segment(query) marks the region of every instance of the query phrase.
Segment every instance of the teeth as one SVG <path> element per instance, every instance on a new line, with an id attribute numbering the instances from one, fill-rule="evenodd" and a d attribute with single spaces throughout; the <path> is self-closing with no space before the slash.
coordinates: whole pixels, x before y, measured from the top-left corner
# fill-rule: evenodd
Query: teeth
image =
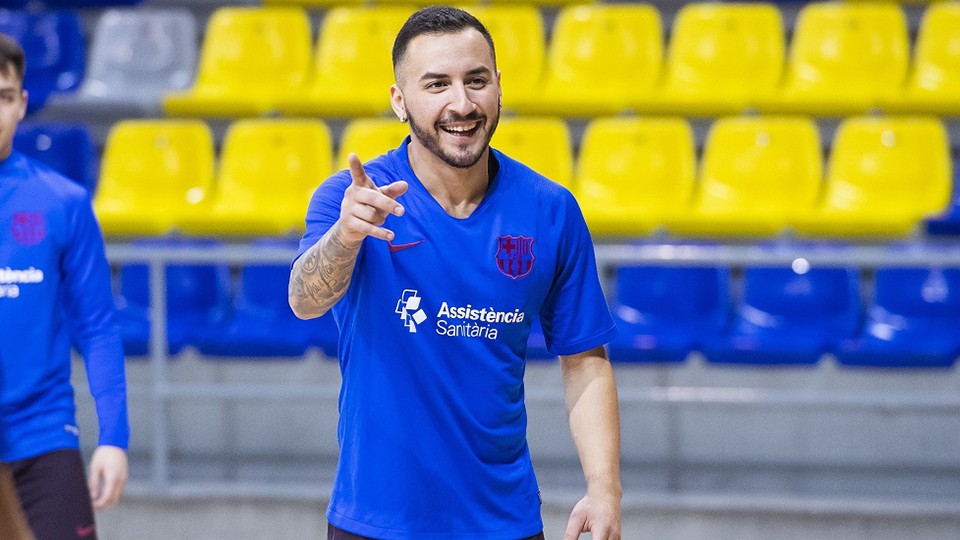
<path id="1" fill-rule="evenodd" d="M 463 133 L 471 130 L 477 127 L 477 123 L 469 126 L 446 126 L 442 129 L 452 132 L 459 133 Z"/>

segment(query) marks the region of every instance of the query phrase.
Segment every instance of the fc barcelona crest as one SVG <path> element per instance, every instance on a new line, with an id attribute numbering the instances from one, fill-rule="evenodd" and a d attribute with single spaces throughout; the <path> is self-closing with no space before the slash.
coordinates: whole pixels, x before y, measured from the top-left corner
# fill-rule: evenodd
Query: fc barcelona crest
<path id="1" fill-rule="evenodd" d="M 498 250 L 496 256 L 497 265 L 501 273 L 514 279 L 518 279 L 527 275 L 532 271 L 535 259 L 533 248 L 534 239 L 522 236 L 499 236 L 498 241 Z"/>
<path id="2" fill-rule="evenodd" d="M 23 245 L 34 245 L 39 243 L 45 238 L 46 232 L 44 215 L 39 212 L 17 212 L 13 214 L 11 226 L 11 231 L 14 238 L 17 242 Z"/>

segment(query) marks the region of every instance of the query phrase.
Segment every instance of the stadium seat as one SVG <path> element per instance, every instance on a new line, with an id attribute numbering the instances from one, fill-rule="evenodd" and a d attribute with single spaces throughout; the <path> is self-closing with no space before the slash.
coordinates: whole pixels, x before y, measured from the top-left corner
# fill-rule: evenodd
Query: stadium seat
<path id="1" fill-rule="evenodd" d="M 195 16 L 187 9 L 156 10 L 140 9 L 132 10 L 110 9 L 98 18 L 89 60 L 86 80 L 75 94 L 74 101 L 83 108 L 98 105 L 108 107 L 134 106 L 147 113 L 160 113 L 163 95 L 170 91 L 184 90 L 190 85 L 196 68 L 197 47 L 196 40 L 197 32 Z"/>
<path id="2" fill-rule="evenodd" d="M 735 314 L 729 333 L 708 341 L 703 351 L 708 361 L 714 363 L 786 365 L 816 364 L 823 354 L 831 350 L 843 339 L 853 335 L 860 319 L 860 270 L 836 268 L 815 268 L 799 274 L 790 268 L 748 268 L 744 271 L 742 301 L 735 306 Z"/>
<path id="3" fill-rule="evenodd" d="M 313 345 L 321 347 L 327 356 L 335 357 L 338 333 L 330 312 L 319 319 L 306 321 L 296 317 L 289 306 L 287 293 L 290 270 L 289 264 L 271 264 L 249 263 L 241 267 L 239 291 L 228 314 L 214 325 L 197 346 L 200 352 L 207 355 L 239 357 L 300 357 Z M 254 246 L 275 247 L 293 247 L 289 243 L 280 241 L 258 241 Z"/>
<path id="4" fill-rule="evenodd" d="M 563 7 L 559 12 L 554 24 L 541 89 L 526 102 L 515 102 L 514 106 L 521 114 L 541 114 L 583 117 L 620 113 L 632 109 L 637 103 L 648 101 L 653 94 L 660 75 L 663 51 L 663 32 L 659 12 L 652 5 L 630 3 L 626 4 L 592 4 Z"/>
<path id="5" fill-rule="evenodd" d="M 689 212 L 669 219 L 667 225 L 671 233 L 688 236 L 729 236 L 760 237 L 776 235 L 784 229 L 793 217 L 811 210 L 819 193 L 822 175 L 821 147 L 817 127 L 811 119 L 796 117 L 728 117 L 718 120 L 712 125 L 706 141 L 697 188 Z"/>
<path id="6" fill-rule="evenodd" d="M 390 111 L 390 87 L 394 82 L 391 55 L 393 43 L 397 33 L 414 8 L 410 6 L 369 6 L 365 7 L 335 7 L 326 12 L 319 31 L 312 70 L 306 87 L 291 85 L 278 106 L 284 113 L 299 115 L 321 115 L 331 117 L 348 117 L 380 114 Z"/>
<path id="7" fill-rule="evenodd" d="M 658 362 L 669 363 L 682 362 L 693 351 L 701 347 L 705 340 L 718 333 L 725 325 L 729 315 L 730 271 L 725 267 L 673 267 L 625 266 L 618 269 L 616 281 L 615 297 L 611 307 L 619 333 L 608 346 L 611 360 L 619 362 Z"/>
<path id="8" fill-rule="evenodd" d="M 263 0 L 264 5 L 271 6 L 298 6 L 310 9 L 326 9 L 339 6 L 354 5 L 362 5 L 368 3 L 368 0 Z"/>
<path id="9" fill-rule="evenodd" d="M 803 6 L 796 22 L 784 80 L 775 97 L 757 100 L 756 106 L 760 111 L 775 112 L 806 113 L 824 116 L 840 116 L 865 112 L 898 93 L 905 77 L 908 63 L 909 47 L 906 18 L 899 4 L 884 2 L 815 2 Z"/>
<path id="10" fill-rule="evenodd" d="M 127 120 L 114 125 L 108 136 L 102 162 L 98 189 L 94 204 L 102 229 L 107 236 L 128 235 L 163 235 L 169 233 L 180 221 L 206 203 L 213 182 L 214 154 L 212 135 L 206 124 L 197 120 Z"/>
<path id="11" fill-rule="evenodd" d="M 828 165 L 824 196 L 815 208 L 806 215 L 798 217 L 793 223 L 795 230 L 804 236 L 903 236 L 912 233 L 922 219 L 941 213 L 948 204 L 952 182 L 948 136 L 940 119 L 925 117 L 888 118 L 863 117 L 843 120 L 836 133 Z"/>
<path id="12" fill-rule="evenodd" d="M 868 310 L 866 320 L 861 333 L 856 338 L 842 342 L 836 354 L 841 365 L 881 367 L 950 367 L 960 354 L 960 269 L 891 268 L 876 270 L 874 299 Z"/>
<path id="13" fill-rule="evenodd" d="M 87 127 L 78 124 L 42 123 L 20 123 L 13 142 L 14 149 L 39 161 L 87 188 L 92 194 L 96 187 L 96 177 L 93 170 L 95 166 L 93 141 Z"/>
<path id="14" fill-rule="evenodd" d="M 121 6 L 134 6 L 140 4 L 144 0 L 40 0 L 39 3 L 45 9 L 70 8 L 68 9 L 81 8 L 105 8 Z"/>
<path id="15" fill-rule="evenodd" d="M 782 75 L 784 63 L 784 27 L 780 12 L 776 5 L 765 3 L 746 3 L 728 4 L 716 2 L 686 4 L 680 10 L 674 22 L 666 58 L 664 79 L 655 98 L 636 107 L 641 110 L 696 116 L 713 116 L 742 112 L 759 99 L 766 99 L 773 95 Z"/>
<path id="16" fill-rule="evenodd" d="M 508 110 L 512 110 L 515 102 L 521 103 L 529 101 L 537 95 L 541 76 L 546 57 L 545 46 L 546 40 L 543 20 L 538 8 L 533 4 L 525 5 L 496 5 L 470 6 L 466 9 L 481 21 L 490 33 L 495 44 L 497 67 L 503 75 L 502 83 L 503 106 Z"/>
<path id="17" fill-rule="evenodd" d="M 960 235 L 960 160 L 954 161 L 953 178 L 953 187 L 951 201 L 945 211 L 940 214 L 926 220 L 926 229 L 928 234 L 933 235 Z"/>
<path id="18" fill-rule="evenodd" d="M 598 118 L 589 123 L 583 135 L 575 179 L 575 192 L 589 227 L 594 234 L 629 237 L 648 234 L 662 227 L 666 220 L 686 210 L 694 187 L 695 167 L 695 151 L 693 134 L 688 122 L 680 118 Z"/>
<path id="19" fill-rule="evenodd" d="M 566 123 L 560 118 L 507 117 L 500 120 L 498 127 L 491 141 L 491 146 L 530 167 L 559 184 L 569 187 L 572 183 L 573 171 L 573 157 L 572 140 Z"/>
<path id="20" fill-rule="evenodd" d="M 165 268 L 168 354 L 178 354 L 185 346 L 195 345 L 204 340 L 218 314 L 224 310 L 229 299 L 229 269 L 222 265 L 190 264 L 171 264 Z M 119 294 L 116 298 L 119 324 L 125 352 L 129 356 L 141 356 L 148 353 L 150 337 L 150 291 L 149 268 L 144 264 L 128 264 L 121 266 L 119 276 Z M 138 247 L 145 250 L 180 248 L 203 249 L 220 244 L 210 240 L 157 239 L 137 242 Z"/>
<path id="21" fill-rule="evenodd" d="M 199 69 L 194 86 L 187 91 L 167 93 L 164 99 L 164 108 L 169 115 L 224 117 L 263 114 L 275 109 L 280 98 L 295 89 L 302 89 L 309 71 L 311 32 L 309 19 L 305 11 L 299 8 L 246 8 L 222 7 L 215 11 L 207 26 L 201 51 Z"/>
<path id="22" fill-rule="evenodd" d="M 911 69 L 902 93 L 885 101 L 882 105 L 885 111 L 924 113 L 955 116 L 960 115 L 960 48 L 956 45 L 960 39 L 960 2 L 938 2 L 931 4 L 926 8 L 917 38 Z"/>
<path id="23" fill-rule="evenodd" d="M 28 60 L 24 77 L 24 87 L 29 93 L 27 114 L 39 111 L 52 93 L 67 93 L 75 91 L 83 81 L 86 57 L 86 44 L 80 19 L 75 12 L 67 11 L 45 11 L 33 12 L 0 10 L 0 33 L 8 34 L 20 43 Z"/>
<path id="24" fill-rule="evenodd" d="M 303 229 L 303 219 L 310 196 L 322 180 L 329 176 L 332 168 L 332 146 L 330 132 L 321 120 L 274 120 L 246 119 L 236 121 L 229 127 L 225 136 L 215 183 L 215 189 L 208 208 L 203 212 L 196 212 L 178 222 L 180 229 L 187 234 L 257 236 L 289 234 Z"/>
<path id="25" fill-rule="evenodd" d="M 347 157 L 349 153 L 355 153 L 364 163 L 390 150 L 398 148 L 405 137 L 411 133 L 408 125 L 400 122 L 395 118 L 360 118 L 351 121 L 346 125 L 339 140 L 339 150 L 336 165 L 338 171 L 349 167 Z"/>

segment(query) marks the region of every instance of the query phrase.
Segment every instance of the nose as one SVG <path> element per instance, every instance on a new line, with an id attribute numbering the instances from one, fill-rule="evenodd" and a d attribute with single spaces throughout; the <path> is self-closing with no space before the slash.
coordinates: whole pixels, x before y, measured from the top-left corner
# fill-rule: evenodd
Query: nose
<path id="1" fill-rule="evenodd" d="M 477 109 L 476 103 L 472 100 L 467 88 L 462 83 L 460 84 L 453 85 L 454 93 L 451 102 L 448 107 L 455 113 L 461 116 L 467 116 Z"/>

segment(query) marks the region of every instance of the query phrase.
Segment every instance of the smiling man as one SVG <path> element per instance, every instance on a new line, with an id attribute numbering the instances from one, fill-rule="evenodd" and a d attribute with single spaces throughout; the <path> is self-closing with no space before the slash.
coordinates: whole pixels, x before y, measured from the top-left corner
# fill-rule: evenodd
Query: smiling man
<path id="1" fill-rule="evenodd" d="M 588 530 L 596 540 L 620 539 L 619 425 L 614 377 L 603 348 L 616 332 L 600 287 L 592 243 L 578 206 L 569 191 L 488 145 L 499 121 L 501 91 L 492 38 L 482 24 L 464 10 L 431 6 L 412 15 L 398 33 L 392 53 L 396 82 L 390 89 L 391 104 L 401 122 L 409 122 L 410 134 L 399 147 L 363 165 L 351 154 L 350 169 L 334 175 L 318 188 L 307 211 L 307 229 L 291 271 L 289 301 L 300 318 L 314 318 L 332 309 L 340 329 L 339 358 L 342 375 L 339 431 L 340 459 L 328 512 L 328 539 L 518 540 L 543 538 L 539 490 L 527 445 L 523 379 L 527 339 L 534 319 L 540 316 L 550 349 L 560 355 L 570 426 L 587 482 L 587 495 L 573 508 L 564 539 L 572 540 Z"/>

